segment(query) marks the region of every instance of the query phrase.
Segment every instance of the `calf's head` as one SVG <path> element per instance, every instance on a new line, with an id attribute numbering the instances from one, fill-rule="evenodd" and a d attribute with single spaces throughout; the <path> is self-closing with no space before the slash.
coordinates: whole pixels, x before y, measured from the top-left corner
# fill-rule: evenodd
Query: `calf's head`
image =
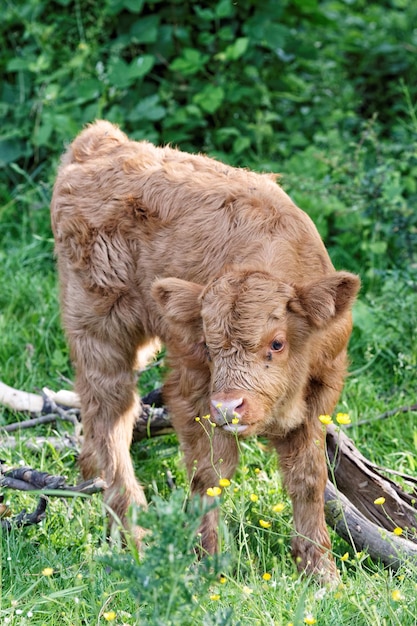
<path id="1" fill-rule="evenodd" d="M 359 288 L 359 278 L 346 272 L 336 272 L 311 283 L 298 285 L 286 284 L 264 271 L 231 271 L 216 279 L 205 287 L 175 278 L 159 279 L 153 284 L 152 293 L 160 308 L 169 331 L 165 340 L 169 350 L 171 342 L 179 356 L 189 354 L 210 369 L 209 409 L 211 421 L 228 432 L 242 436 L 257 434 L 285 433 L 300 424 L 305 414 L 305 389 L 321 336 L 325 345 L 326 330 L 344 320 L 344 326 L 350 327 L 349 309 Z M 344 337 L 340 350 L 349 332 L 341 332 Z"/>

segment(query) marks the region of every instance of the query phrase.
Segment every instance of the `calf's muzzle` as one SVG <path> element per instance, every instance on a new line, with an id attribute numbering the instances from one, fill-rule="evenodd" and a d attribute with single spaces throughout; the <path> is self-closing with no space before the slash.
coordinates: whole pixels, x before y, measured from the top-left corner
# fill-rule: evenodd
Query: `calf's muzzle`
<path id="1" fill-rule="evenodd" d="M 218 426 L 222 427 L 224 431 L 237 434 L 242 433 L 248 428 L 247 424 L 242 423 L 246 413 L 247 407 L 247 402 L 242 395 L 226 394 L 216 394 L 211 397 L 210 406 L 210 416 L 212 421 Z"/>

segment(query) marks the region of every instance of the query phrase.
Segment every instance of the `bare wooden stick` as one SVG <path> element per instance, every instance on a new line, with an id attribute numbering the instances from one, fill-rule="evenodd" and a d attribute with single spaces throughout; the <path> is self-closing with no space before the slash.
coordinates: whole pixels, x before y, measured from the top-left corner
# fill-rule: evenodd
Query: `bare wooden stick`
<path id="1" fill-rule="evenodd" d="M 411 404 L 413 405 L 408 405 L 400 407 L 396 409 L 389 410 L 373 418 L 358 421 L 355 425 L 360 426 L 373 423 L 373 422 L 391 417 L 400 413 L 405 413 L 410 412 L 417 411 L 417 404 Z"/>

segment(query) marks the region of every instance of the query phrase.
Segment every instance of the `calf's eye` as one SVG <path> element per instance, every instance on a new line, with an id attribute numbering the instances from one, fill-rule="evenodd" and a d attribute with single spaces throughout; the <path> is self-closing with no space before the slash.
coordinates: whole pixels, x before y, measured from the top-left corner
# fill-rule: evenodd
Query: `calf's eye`
<path id="1" fill-rule="evenodd" d="M 284 341 L 281 341 L 277 339 L 275 339 L 270 345 L 271 350 L 275 352 L 280 352 L 284 349 L 285 345 Z"/>

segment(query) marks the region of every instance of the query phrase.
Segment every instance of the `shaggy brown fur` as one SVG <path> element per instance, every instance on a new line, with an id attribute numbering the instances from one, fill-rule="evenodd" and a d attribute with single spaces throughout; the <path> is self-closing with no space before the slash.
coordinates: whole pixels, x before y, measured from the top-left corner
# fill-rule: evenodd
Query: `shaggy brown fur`
<path id="1" fill-rule="evenodd" d="M 335 271 L 312 220 L 292 202 L 271 176 L 230 167 L 204 156 L 186 154 L 168 147 L 158 148 L 146 142 L 134 142 L 108 122 L 99 121 L 82 131 L 63 157 L 53 193 L 52 219 L 60 277 L 63 320 L 77 373 L 77 387 L 82 403 L 84 442 L 80 463 L 85 478 L 101 472 L 107 483 L 106 501 L 127 525 L 126 512 L 131 502 L 146 506 L 144 494 L 135 477 L 129 453 L 133 423 L 139 407 L 134 373 L 161 341 L 166 345 L 171 371 L 165 386 L 165 398 L 183 449 L 194 492 L 203 495 L 223 477 L 231 478 L 238 460 L 237 438 L 256 434 L 268 437 L 279 454 L 284 483 L 292 499 L 296 534 L 292 548 L 301 570 L 332 576 L 335 572 L 323 510 L 323 494 L 327 477 L 323 431 L 317 415 L 332 412 L 342 388 L 346 364 L 346 346 L 351 330 L 350 308 L 360 284 L 357 276 Z M 202 546 L 211 553 L 217 549 L 216 513 L 210 513 L 202 524 Z M 209 414 L 211 419 L 194 419 Z"/>

